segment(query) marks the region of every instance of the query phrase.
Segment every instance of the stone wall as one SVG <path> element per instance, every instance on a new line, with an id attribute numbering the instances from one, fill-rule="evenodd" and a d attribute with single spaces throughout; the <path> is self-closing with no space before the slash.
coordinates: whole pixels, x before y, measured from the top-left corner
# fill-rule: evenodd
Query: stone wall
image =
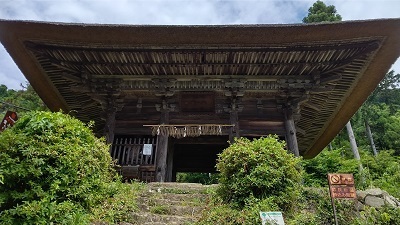
<path id="1" fill-rule="evenodd" d="M 373 188 L 375 189 L 370 189 L 363 191 L 357 191 L 357 201 L 358 199 L 357 206 L 358 210 L 362 211 L 364 208 L 364 206 L 369 206 L 377 208 L 380 208 L 386 205 L 394 207 L 400 207 L 400 201 L 386 192 L 378 188 Z"/>

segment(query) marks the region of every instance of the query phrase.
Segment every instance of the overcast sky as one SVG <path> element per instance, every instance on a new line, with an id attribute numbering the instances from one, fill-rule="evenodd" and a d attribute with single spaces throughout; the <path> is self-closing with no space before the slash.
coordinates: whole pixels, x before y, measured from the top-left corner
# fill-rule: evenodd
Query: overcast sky
<path id="1" fill-rule="evenodd" d="M 49 21 L 60 22 L 95 23 L 106 24 L 132 24 L 189 25 L 252 24 L 277 24 L 300 23 L 303 17 L 307 15 L 307 9 L 317 0 L 294 0 L 290 1 L 280 0 L 244 0 L 240 1 L 234 0 L 221 1 L 215 0 L 189 0 L 185 1 L 169 0 L 160 1 L 150 0 L 139 1 L 135 0 L 0 0 L 0 19 Z M 326 0 L 325 3 L 329 5 L 335 5 L 338 12 L 344 20 L 358 20 L 382 18 L 400 18 L 400 0 Z M 8 88 L 19 89 L 21 83 L 25 83 L 26 80 L 19 70 L 2 45 L 0 45 L 0 84 L 5 84 Z M 400 60 L 391 68 L 400 74 Z"/>

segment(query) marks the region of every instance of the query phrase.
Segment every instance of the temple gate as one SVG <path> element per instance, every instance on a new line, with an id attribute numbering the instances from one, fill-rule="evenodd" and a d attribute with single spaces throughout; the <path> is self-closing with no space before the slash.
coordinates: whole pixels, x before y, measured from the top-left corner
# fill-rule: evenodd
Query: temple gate
<path id="1" fill-rule="evenodd" d="M 287 149 L 297 156 L 311 158 L 318 154 L 338 133 L 374 89 L 400 54 L 400 19 L 342 22 L 326 24 L 197 26 L 147 26 L 68 24 L 0 20 L 0 40 L 33 87 L 51 110 L 56 111 L 61 109 L 85 122 L 95 121 L 94 131 L 100 136 L 105 136 L 108 143 L 113 144 L 109 154 L 122 166 L 121 173 L 127 177 L 134 177 L 147 181 L 173 181 L 175 171 L 210 171 L 210 159 L 236 137 L 257 137 L 274 134 L 287 141 Z"/>

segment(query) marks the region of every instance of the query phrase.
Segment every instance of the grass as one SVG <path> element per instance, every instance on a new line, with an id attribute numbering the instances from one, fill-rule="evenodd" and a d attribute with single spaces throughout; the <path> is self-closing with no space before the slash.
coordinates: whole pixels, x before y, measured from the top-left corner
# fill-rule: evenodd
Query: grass
<path id="1" fill-rule="evenodd" d="M 118 223 L 124 221 L 129 222 L 131 219 L 131 213 L 137 211 L 138 211 L 137 200 L 136 200 L 139 195 L 144 188 L 144 184 L 135 182 L 133 183 L 116 183 L 115 190 L 115 194 L 113 197 L 106 200 L 101 204 L 101 207 L 97 207 L 92 209 L 91 221 L 95 222 L 99 221 L 111 223 L 111 224 Z"/>

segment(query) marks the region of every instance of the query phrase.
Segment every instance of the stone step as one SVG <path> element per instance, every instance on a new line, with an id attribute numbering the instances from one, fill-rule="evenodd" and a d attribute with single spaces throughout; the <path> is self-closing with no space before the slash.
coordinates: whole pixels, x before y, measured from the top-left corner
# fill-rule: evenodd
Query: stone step
<path id="1" fill-rule="evenodd" d="M 186 202 L 184 201 L 191 202 L 206 202 L 209 197 L 208 195 L 204 194 L 192 193 L 194 194 L 184 194 L 164 193 L 156 193 L 144 192 L 138 196 L 140 197 L 138 198 L 151 198 L 156 199 L 161 201 L 162 200 L 181 201 Z"/>
<path id="2" fill-rule="evenodd" d="M 196 223 L 192 222 L 182 222 L 184 223 L 179 222 L 175 223 L 175 222 L 166 223 L 162 222 L 147 222 L 141 225 L 191 225 Z"/>
<path id="3" fill-rule="evenodd" d="M 153 225 L 190 225 L 197 221 L 205 207 L 204 207 L 209 198 L 207 194 L 209 189 L 215 186 L 204 185 L 192 183 L 149 183 L 137 199 L 139 210 L 138 212 L 132 213 L 132 219 L 136 224 Z"/>
<path id="4" fill-rule="evenodd" d="M 139 204 L 139 208 L 142 212 L 146 212 L 158 215 L 170 215 L 183 216 L 187 216 L 191 217 L 200 215 L 204 207 L 194 206 L 190 206 L 170 205 L 155 205 Z"/>
<path id="5" fill-rule="evenodd" d="M 143 205 L 151 207 L 152 206 L 162 205 L 167 206 L 173 206 L 192 207 L 200 207 L 204 205 L 204 202 L 185 201 L 177 201 L 165 199 L 150 199 L 140 198 L 137 200 L 139 206 Z"/>
<path id="6" fill-rule="evenodd" d="M 215 187 L 217 185 L 204 185 L 196 183 L 182 183 L 168 182 L 160 183 L 158 182 L 148 183 L 148 188 L 156 192 L 167 193 L 185 194 L 196 193 L 201 193 L 205 194 L 207 193 L 207 189 Z"/>
<path id="7" fill-rule="evenodd" d="M 178 225 L 186 225 L 194 222 L 198 219 L 194 217 L 179 216 L 173 215 L 161 215 L 144 212 L 140 212 L 138 213 L 133 213 L 132 217 L 136 219 L 134 220 L 137 221 L 137 224 L 159 224 Z"/>

